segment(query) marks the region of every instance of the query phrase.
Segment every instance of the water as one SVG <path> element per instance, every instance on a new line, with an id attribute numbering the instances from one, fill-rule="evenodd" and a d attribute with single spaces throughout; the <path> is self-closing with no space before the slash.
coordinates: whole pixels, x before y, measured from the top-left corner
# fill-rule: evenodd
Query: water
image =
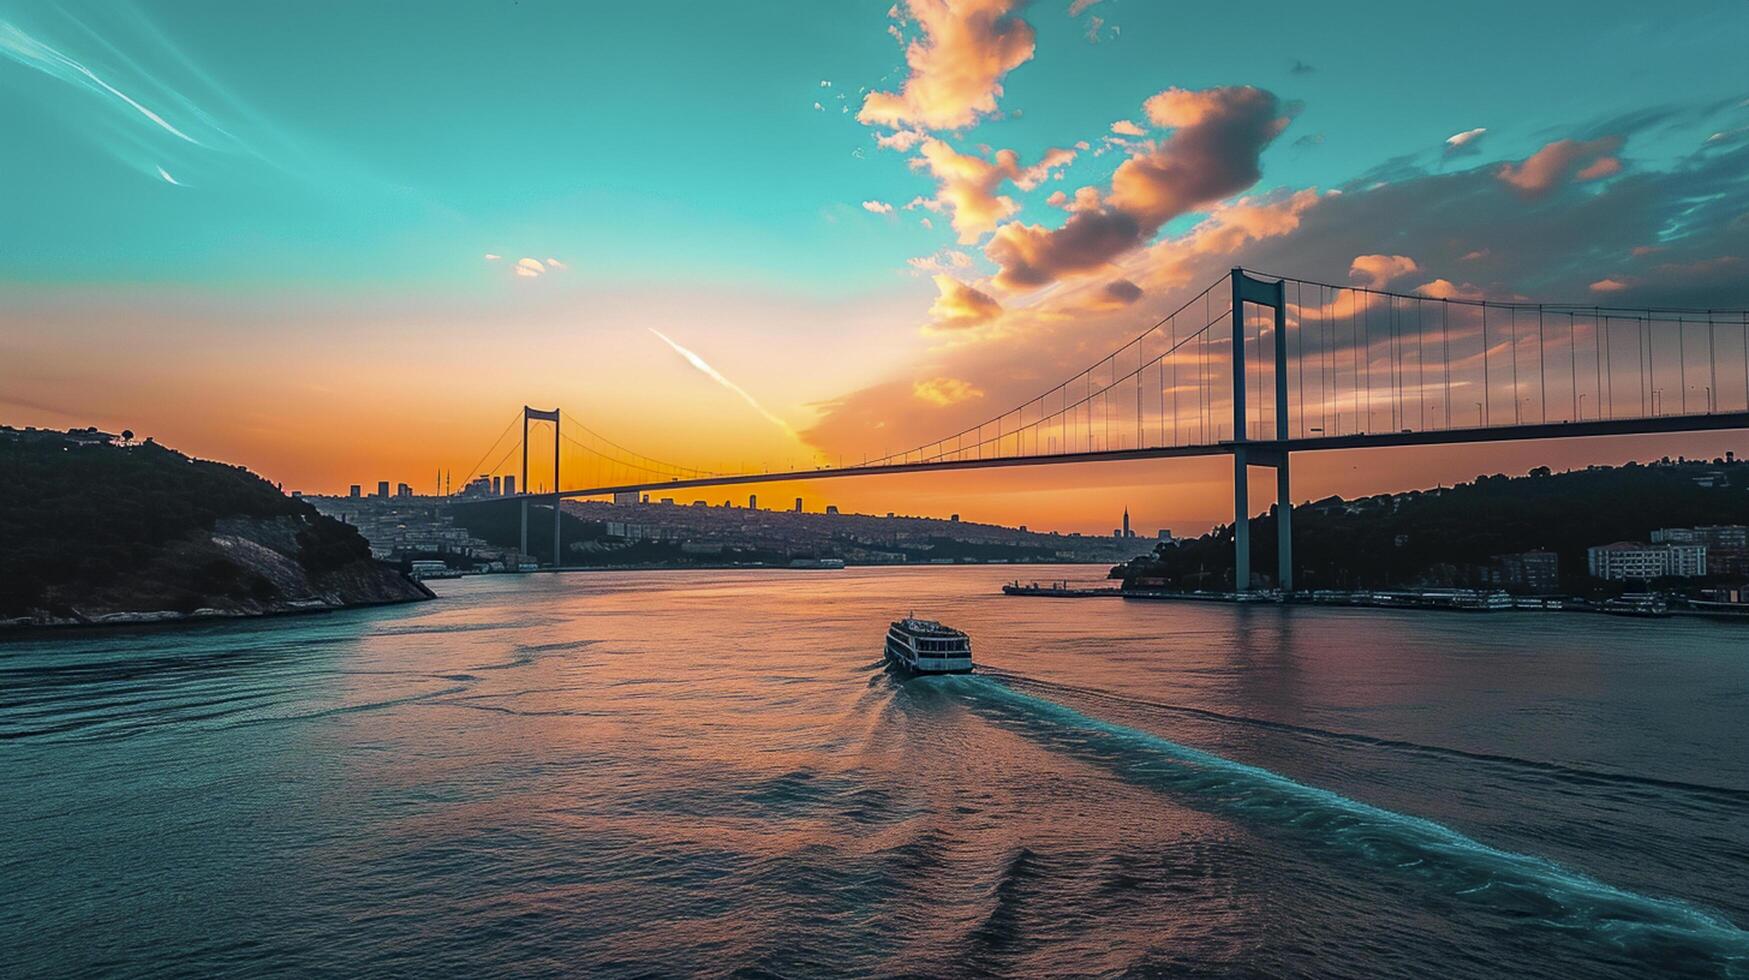
<path id="1" fill-rule="evenodd" d="M 1539 614 L 1474 615 L 1000 597 L 1004 577 L 1049 579 L 1085 569 L 928 568 L 798 572 L 670 572 L 486 578 L 438 583 L 444 602 L 261 622 L 0 643 L 0 974 L 922 975 L 1749 976 L 1749 631 L 1728 625 Z M 983 669 L 977 676 L 900 680 L 877 660 L 886 622 L 913 609 L 968 629 Z"/>

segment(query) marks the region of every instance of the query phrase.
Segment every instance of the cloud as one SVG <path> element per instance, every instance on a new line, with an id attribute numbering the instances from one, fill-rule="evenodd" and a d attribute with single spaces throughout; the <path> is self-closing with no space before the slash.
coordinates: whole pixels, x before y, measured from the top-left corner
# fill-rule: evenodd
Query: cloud
<path id="1" fill-rule="evenodd" d="M 933 405 L 944 407 L 983 397 L 984 391 L 967 381 L 951 377 L 938 377 L 916 382 L 913 386 L 913 394 L 916 398 Z"/>
<path id="2" fill-rule="evenodd" d="M 1002 314 L 1003 309 L 1000 303 L 986 293 L 963 283 L 946 274 L 937 274 L 932 279 L 939 293 L 929 311 L 933 326 L 942 329 L 955 330 L 975 327 L 991 322 Z"/>
<path id="3" fill-rule="evenodd" d="M 1438 278 L 1415 288 L 1415 292 L 1421 295 L 1437 299 L 1456 299 L 1479 300 L 1484 298 L 1484 292 L 1478 287 L 1468 282 L 1458 285 L 1445 278 Z"/>
<path id="4" fill-rule="evenodd" d="M 864 200 L 860 206 L 865 210 L 877 214 L 891 214 L 894 210 L 893 206 L 889 203 L 877 200 Z"/>
<path id="5" fill-rule="evenodd" d="M 1312 73 L 1316 71 L 1315 67 L 1300 60 L 1295 59 L 1289 69 L 1291 74 L 1298 75 L 1303 75 Z"/>
<path id="6" fill-rule="evenodd" d="M 1612 156 L 1623 145 L 1620 136 L 1607 136 L 1589 141 L 1565 139 L 1553 141 L 1519 164 L 1503 163 L 1496 172 L 1500 180 L 1516 188 L 1526 197 L 1539 197 L 1562 183 L 1577 169 L 1577 179 L 1584 181 L 1612 175 L 1620 171 L 1620 162 Z"/>
<path id="7" fill-rule="evenodd" d="M 1020 206 L 1011 198 L 995 192 L 1012 171 L 979 157 L 956 152 L 944 141 L 929 137 L 922 145 L 921 154 L 916 163 L 929 170 L 938 182 L 938 190 L 932 210 L 948 209 L 950 220 L 961 244 L 972 244 L 994 229 L 1000 221 L 1018 212 Z"/>
<path id="8" fill-rule="evenodd" d="M 705 361 L 697 354 L 682 346 L 654 328 L 649 328 L 652 333 L 685 359 L 693 367 L 723 387 L 737 395 L 764 418 L 791 436 L 797 435 L 792 427 L 784 420 L 766 409 L 748 392 L 728 379 Z"/>
<path id="9" fill-rule="evenodd" d="M 1288 124 L 1275 95 L 1249 86 L 1193 91 L 1171 88 L 1150 98 L 1144 107 L 1151 122 L 1175 132 L 1126 159 L 1113 173 L 1110 192 L 1096 205 L 1078 209 L 1056 230 L 1012 221 L 998 229 L 985 254 L 1001 268 L 996 283 L 1004 288 L 1040 287 L 1070 275 L 1090 272 L 1145 244 L 1171 218 L 1244 189 L 1260 178 L 1258 155 Z"/>
<path id="10" fill-rule="evenodd" d="M 1143 294 L 1142 288 L 1130 280 L 1120 278 L 1106 283 L 1090 295 L 1083 304 L 1082 309 L 1101 311 L 1121 309 L 1135 303 Z"/>
<path id="11" fill-rule="evenodd" d="M 517 260 L 510 268 L 516 277 L 530 279 L 537 278 L 555 271 L 567 269 L 567 264 L 555 258 L 549 258 L 544 261 L 533 257 L 524 257 Z M 488 253 L 484 256 L 487 261 L 497 261 L 502 257 L 492 253 Z"/>
<path id="12" fill-rule="evenodd" d="M 502 256 L 498 254 L 488 252 L 483 255 L 484 260 L 489 261 L 497 261 L 501 260 Z"/>
<path id="13" fill-rule="evenodd" d="M 963 270 L 971 268 L 974 260 L 965 252 L 949 249 L 945 249 L 936 255 L 907 258 L 906 264 L 917 273 L 934 275 L 952 270 Z"/>
<path id="14" fill-rule="evenodd" d="M 1480 153 L 1480 140 L 1487 132 L 1487 128 L 1479 127 L 1454 134 L 1446 139 L 1443 155 L 1447 159 Z"/>
<path id="15" fill-rule="evenodd" d="M 906 0 L 906 11 L 919 27 L 922 34 L 908 43 L 905 55 L 909 73 L 899 92 L 870 92 L 856 118 L 867 125 L 938 130 L 959 130 L 997 111 L 997 100 L 1003 93 L 1002 79 L 1010 71 L 1032 58 L 1036 46 L 1033 27 L 1013 12 L 1017 0 Z"/>
<path id="16" fill-rule="evenodd" d="M 1367 254 L 1355 257 L 1350 265 L 1349 274 L 1350 279 L 1375 289 L 1382 289 L 1393 281 L 1420 270 L 1414 258 L 1402 255 Z"/>
<path id="17" fill-rule="evenodd" d="M 203 145 L 199 140 L 165 119 L 162 115 L 123 92 L 83 64 L 49 44 L 34 37 L 9 22 L 0 21 L 0 54 L 24 66 L 101 95 L 106 95 L 126 106 L 158 129 L 190 144 Z"/>
<path id="18" fill-rule="evenodd" d="M 877 135 L 876 140 L 877 146 L 884 149 L 891 149 L 901 152 L 908 152 L 928 137 L 923 131 L 912 129 L 906 129 L 887 134 Z"/>
<path id="19" fill-rule="evenodd" d="M 1605 278 L 1589 283 L 1589 290 L 1595 293 L 1613 293 L 1625 291 L 1630 288 L 1629 283 L 1621 279 L 1613 278 Z"/>
<path id="20" fill-rule="evenodd" d="M 1114 134 L 1133 137 L 1141 137 L 1146 135 L 1146 131 L 1129 119 L 1121 119 L 1111 124 L 1110 129 Z"/>
<path id="21" fill-rule="evenodd" d="M 161 166 L 156 166 L 157 173 L 162 180 L 174 186 L 185 186 L 178 181 Z"/>
<path id="22" fill-rule="evenodd" d="M 1068 16 L 1073 17 L 1077 16 L 1102 0 L 1072 0 L 1068 8 Z"/>
<path id="23" fill-rule="evenodd" d="M 1095 44 L 1099 43 L 1100 35 L 1100 31 L 1104 25 L 1104 19 L 1096 15 L 1089 18 L 1086 31 L 1084 36 L 1089 43 Z"/>

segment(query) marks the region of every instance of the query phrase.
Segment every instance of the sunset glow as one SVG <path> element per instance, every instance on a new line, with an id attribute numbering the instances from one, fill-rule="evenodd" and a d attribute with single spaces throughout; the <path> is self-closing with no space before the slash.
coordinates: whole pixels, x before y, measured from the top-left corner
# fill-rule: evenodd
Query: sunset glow
<path id="1" fill-rule="evenodd" d="M 760 472 L 856 462 L 922 444 L 1021 404 L 1137 334 L 1234 266 L 1427 296 L 1708 308 L 1749 305 L 1749 103 L 1734 64 L 1749 22 L 1738 5 L 1673 20 L 1639 4 L 1464 7 L 1420 42 L 1382 43 L 1300 4 L 1258 9 L 1264 39 L 1235 48 L 1227 12 L 1090 1 L 914 0 L 841 6 L 677 5 L 673 14 L 559 3 L 457 4 L 428 19 L 367 4 L 0 4 L 0 91 L 11 130 L 0 153 L 11 191 L 0 271 L 0 412 L 9 425 L 128 427 L 195 454 L 244 464 L 290 489 L 331 492 L 387 478 L 427 491 L 464 472 L 523 404 L 561 408 L 607 438 L 653 457 L 715 472 Z M 1106 533 L 1126 505 L 1142 527 L 1194 532 L 1231 518 L 1225 463 L 1210 460 L 1017 469 L 761 487 L 765 498 Z M 1297 498 L 1449 483 L 1489 472 L 1726 450 L 1734 436 L 1692 436 L 1322 456 L 1295 465 Z M 288 36 L 322 40 L 320 70 Z M 1381 5 L 1368 16 L 1406 28 L 1404 9 Z M 746 495 L 734 488 L 682 494 L 714 502 Z M 1541 43 L 1555 23 L 1572 44 Z"/>

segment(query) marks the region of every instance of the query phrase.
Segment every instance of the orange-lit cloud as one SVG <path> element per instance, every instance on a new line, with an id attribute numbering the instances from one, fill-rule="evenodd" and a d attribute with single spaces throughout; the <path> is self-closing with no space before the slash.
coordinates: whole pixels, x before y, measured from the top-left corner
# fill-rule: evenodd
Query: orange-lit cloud
<path id="1" fill-rule="evenodd" d="M 1148 242 L 1169 219 L 1243 189 L 1259 179 L 1258 155 L 1288 124 L 1274 95 L 1250 86 L 1197 91 L 1170 89 L 1149 99 L 1145 107 L 1151 121 L 1175 131 L 1159 142 L 1145 148 L 1121 164 L 1113 174 L 1110 191 L 1095 206 L 1076 210 L 1062 226 L 1054 229 L 1014 222 L 999 227 L 985 254 L 1001 268 L 996 281 L 1002 288 L 1025 289 L 1097 270 Z"/>
<path id="2" fill-rule="evenodd" d="M 962 379 L 949 377 L 937 377 L 930 379 L 916 382 L 913 387 L 913 393 L 916 398 L 931 404 L 944 407 L 983 397 L 983 390 Z"/>
<path id="3" fill-rule="evenodd" d="M 877 214 L 890 214 L 894 211 L 893 206 L 889 203 L 877 200 L 864 200 L 860 206 L 865 210 Z"/>
<path id="4" fill-rule="evenodd" d="M 1350 266 L 1349 275 L 1352 280 L 1373 288 L 1382 288 L 1394 281 L 1419 270 L 1419 266 L 1412 257 L 1400 255 L 1369 254 L 1355 257 Z"/>
<path id="5" fill-rule="evenodd" d="M 1033 27 L 1014 13 L 1015 0 L 905 0 L 905 11 L 922 32 L 907 45 L 906 58 L 909 73 L 899 92 L 870 92 L 856 117 L 863 123 L 901 129 L 918 127 L 936 130 L 958 130 L 996 111 L 1005 74 L 1032 58 L 1035 48 Z"/>
<path id="6" fill-rule="evenodd" d="M 932 278 L 940 293 L 928 311 L 932 322 L 936 328 L 954 330 L 968 328 L 987 324 L 1002 314 L 1002 305 L 987 294 L 944 274 L 938 274 Z"/>
<path id="7" fill-rule="evenodd" d="M 1623 145 L 1620 137 L 1610 136 L 1588 141 L 1563 139 L 1550 142 L 1520 164 L 1502 164 L 1496 172 L 1499 179 L 1517 189 L 1527 197 L 1541 196 L 1558 186 L 1577 170 L 1577 180 L 1594 180 L 1620 172 L 1620 162 L 1612 155 Z"/>

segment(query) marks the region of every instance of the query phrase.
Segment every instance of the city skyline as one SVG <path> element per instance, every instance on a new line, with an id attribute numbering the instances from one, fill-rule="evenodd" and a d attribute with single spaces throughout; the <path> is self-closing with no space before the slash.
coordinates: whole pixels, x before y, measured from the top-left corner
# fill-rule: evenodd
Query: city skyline
<path id="1" fill-rule="evenodd" d="M 640 32 L 640 14 L 534 3 L 465 7 L 426 22 L 323 4 L 287 14 L 212 6 L 0 7 L 0 96 L 16 107 L 20 135 L 2 159 L 34 193 L 13 208 L 23 247 L 0 262 L 10 292 L 0 404 L 11 424 L 128 426 L 199 455 L 241 462 L 291 488 L 338 493 L 370 462 L 396 483 L 467 465 L 455 449 L 484 443 L 515 404 L 561 405 L 628 446 L 712 468 L 760 470 L 874 456 L 934 438 L 1018 401 L 1120 342 L 1236 263 L 1425 295 L 1710 306 L 1744 305 L 1749 109 L 1734 78 L 1686 68 L 1729 58 L 1745 14 L 1724 6 L 1678 21 L 1632 7 L 1477 8 L 1436 25 L 1465 62 L 1417 59 L 1413 44 L 1377 45 L 1308 10 L 1261 10 L 1274 30 L 1236 55 L 1209 41 L 1229 30 L 1215 14 L 1093 3 L 1018 6 L 999 0 L 955 0 L 826 12 L 691 8 L 671 32 Z M 838 489 L 776 484 L 764 492 L 865 510 L 906 509 L 1101 533 L 1122 503 L 1146 500 L 1163 525 L 1197 531 L 1227 519 L 1225 464 L 1211 460 L 874 478 Z M 1691 436 L 1312 457 L 1297 467 L 1297 497 L 1369 493 L 1531 467 L 1724 452 L 1727 437 Z M 312 74 L 276 40 L 283 33 L 336 38 L 325 71 Z M 445 58 L 476 65 L 467 82 L 445 77 Z M 1571 47 L 1534 43 L 1558 22 Z M 409 31 L 420 55 L 385 54 Z M 1382 5 L 1354 15 L 1401 21 Z M 1631 49 L 1614 72 L 1595 65 Z"/>

